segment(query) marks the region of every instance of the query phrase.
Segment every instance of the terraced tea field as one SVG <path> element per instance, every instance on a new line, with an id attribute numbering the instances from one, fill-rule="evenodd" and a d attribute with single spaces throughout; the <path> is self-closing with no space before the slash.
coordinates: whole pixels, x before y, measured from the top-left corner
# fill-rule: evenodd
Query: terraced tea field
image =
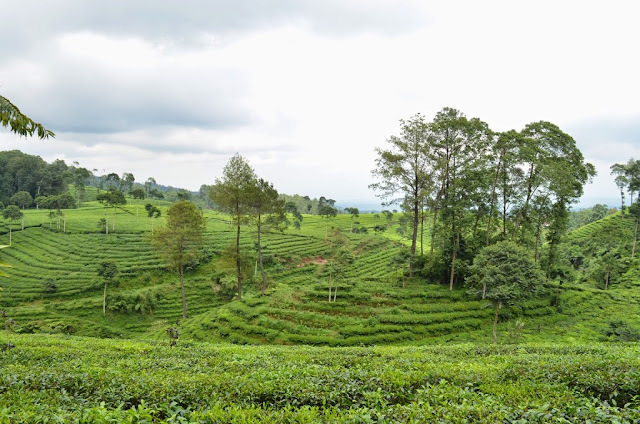
<path id="1" fill-rule="evenodd" d="M 586 345 L 527 344 L 516 346 L 481 346 L 468 344 L 430 347 L 355 347 L 351 348 L 213 345 L 205 343 L 185 343 L 171 349 L 166 342 L 157 343 L 58 336 L 0 334 L 0 423 L 78 422 L 83 423 L 129 422 L 134 423 L 353 423 L 502 422 L 635 422 L 640 419 L 640 352 L 637 345 L 618 346 L 593 343 Z"/>
<path id="2" fill-rule="evenodd" d="M 393 228 L 381 234 L 374 234 L 373 227 L 387 221 L 373 214 L 362 214 L 357 220 L 370 231 L 365 234 L 348 233 L 354 221 L 346 214 L 329 221 L 306 214 L 301 230 L 290 229 L 282 233 L 264 233 L 263 252 L 269 260 L 266 270 L 269 282 L 266 296 L 260 296 L 258 274 L 246 281 L 243 301 L 233 300 L 234 277 L 223 273 L 218 262 L 218 254 L 234 240 L 235 234 L 227 216 L 207 211 L 206 250 L 212 259 L 204 262 L 186 275 L 188 319 L 180 323 L 180 339 L 245 344 L 305 344 L 335 346 L 350 346 L 384 344 L 416 344 L 458 341 L 488 341 L 493 312 L 484 301 L 473 299 L 461 287 L 449 292 L 448 287 L 410 278 L 403 289 L 402 272 L 392 265 L 392 259 L 404 248 Z M 90 202 L 80 209 L 64 211 L 64 225 L 58 229 L 56 218 L 50 223 L 42 211 L 27 211 L 24 231 L 19 223 L 1 223 L 0 233 L 12 224 L 12 247 L 2 251 L 2 260 L 12 265 L 2 283 L 4 290 L 0 295 L 0 305 L 15 322 L 14 331 L 58 333 L 110 337 L 166 339 L 166 329 L 181 317 L 179 284 L 176 275 L 167 271 L 151 249 L 148 239 L 152 226 L 162 225 L 163 217 L 152 222 L 135 203 L 114 211 Z M 574 284 L 565 284 L 559 294 L 559 307 L 555 306 L 556 283 L 549 283 L 547 296 L 532 300 L 517 308 L 505 308 L 501 314 L 500 334 L 504 342 L 524 340 L 598 340 L 612 318 L 619 317 L 636 325 L 640 312 L 637 284 L 634 280 L 609 292 Z M 335 283 L 337 290 L 335 301 L 328 301 L 328 268 L 326 264 L 331 248 L 325 237 L 327 226 L 340 228 L 349 236 L 353 259 Z M 114 260 L 119 267 L 118 284 L 107 289 L 107 315 L 102 314 L 102 281 L 97 275 L 97 265 L 104 260 Z M 255 233 L 249 228 L 243 231 L 241 242 L 244 250 L 255 252 Z M 110 223 L 109 235 L 97 223 L 106 215 Z M 0 235 L 0 243 L 8 243 L 8 234 Z M 55 290 L 46 287 L 54 280 Z M 166 204 L 156 202 L 164 210 Z"/>

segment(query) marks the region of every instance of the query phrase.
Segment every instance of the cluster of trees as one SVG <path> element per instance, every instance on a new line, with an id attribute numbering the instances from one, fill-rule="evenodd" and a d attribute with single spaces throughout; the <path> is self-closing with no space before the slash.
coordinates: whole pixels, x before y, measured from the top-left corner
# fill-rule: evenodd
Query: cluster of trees
<path id="1" fill-rule="evenodd" d="M 627 192 L 630 196 L 630 204 L 634 204 L 634 194 L 640 192 L 640 160 L 635 160 L 631 157 L 627 163 L 616 163 L 610 167 L 612 175 L 615 175 L 615 182 L 620 191 L 621 199 L 621 212 L 625 214 L 625 195 Z"/>
<path id="2" fill-rule="evenodd" d="M 284 200 L 280 199 L 277 191 L 272 184 L 257 176 L 245 158 L 237 154 L 232 157 L 224 168 L 222 177 L 216 180 L 214 185 L 207 186 L 206 192 L 217 209 L 229 214 L 236 233 L 235 243 L 224 251 L 225 260 L 233 263 L 236 275 L 238 299 L 242 299 L 243 280 L 247 266 L 247 255 L 241 250 L 240 239 L 242 226 L 253 225 L 256 229 L 256 245 L 261 276 L 261 292 L 265 292 L 267 284 L 263 260 L 261 234 L 266 229 L 282 231 L 289 223 Z M 178 272 L 181 286 L 183 318 L 187 317 L 187 308 L 183 277 L 185 266 L 194 261 L 200 256 L 204 238 L 205 220 L 200 209 L 189 200 L 180 200 L 169 207 L 167 213 L 167 224 L 153 232 L 151 239 L 152 246 L 158 251 L 169 268 Z M 302 220 L 301 214 L 296 210 L 292 212 L 297 219 Z M 152 206 L 146 209 L 151 217 L 154 211 Z"/>
<path id="3" fill-rule="evenodd" d="M 634 201 L 634 194 L 640 193 L 640 160 L 635 160 L 631 157 L 626 164 L 615 164 L 611 166 L 611 173 L 616 176 L 615 182 L 620 190 L 622 201 L 621 212 L 624 216 L 627 211 L 634 220 L 634 231 L 632 252 L 631 257 L 633 258 L 635 254 L 637 239 L 638 226 L 640 219 L 640 200 L 637 195 L 635 204 Z M 624 205 L 625 191 L 630 194 L 630 206 L 627 210 Z"/>
<path id="4" fill-rule="evenodd" d="M 387 203 L 399 203 L 412 217 L 412 237 L 409 275 L 416 273 L 416 264 L 426 264 L 428 274 L 449 283 L 450 288 L 458 281 L 463 281 L 476 254 L 484 247 L 501 240 L 510 240 L 533 251 L 536 262 L 540 259 L 539 251 L 544 229 L 549 247 L 545 259 L 548 274 L 557 260 L 557 247 L 567 228 L 568 206 L 580 197 L 584 186 L 595 174 L 595 168 L 584 159 L 574 140 L 552 123 L 542 121 L 529 124 L 521 131 L 494 132 L 479 118 L 468 118 L 456 109 L 444 108 L 429 122 L 420 114 L 401 121 L 400 134 L 388 138 L 388 148 L 377 148 L 376 166 L 371 174 L 379 181 L 371 185 Z M 416 261 L 417 235 L 421 234 L 427 211 L 432 221 L 431 246 L 428 258 Z"/>
<path id="5" fill-rule="evenodd" d="M 23 153 L 17 150 L 0 152 L 0 202 L 6 205 L 12 204 L 11 197 L 20 192 L 27 192 L 33 199 L 42 195 L 54 195 L 64 193 L 67 189 L 68 167 L 63 160 L 57 160 L 49 164 L 39 157 Z"/>
<path id="6" fill-rule="evenodd" d="M 265 228 L 282 231 L 289 223 L 286 212 L 285 201 L 279 198 L 279 194 L 272 184 L 257 176 L 247 160 L 238 154 L 232 157 L 224 168 L 222 177 L 216 180 L 214 185 L 210 188 L 209 195 L 214 205 L 220 210 L 229 214 L 236 229 L 236 240 L 233 252 L 236 268 L 238 298 L 242 299 L 242 280 L 243 256 L 240 250 L 240 242 L 241 226 L 249 224 L 255 225 L 257 237 L 256 245 L 258 254 L 258 263 L 260 268 L 263 294 L 266 289 L 266 278 L 263 261 L 261 235 Z M 301 221 L 302 217 L 298 212 L 297 215 Z"/>

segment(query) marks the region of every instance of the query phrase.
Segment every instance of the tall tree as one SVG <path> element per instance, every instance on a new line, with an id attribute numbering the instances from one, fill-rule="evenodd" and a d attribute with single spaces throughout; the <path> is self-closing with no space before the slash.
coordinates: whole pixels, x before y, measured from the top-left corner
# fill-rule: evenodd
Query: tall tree
<path id="1" fill-rule="evenodd" d="M 85 194 L 86 192 L 85 187 L 93 174 L 88 169 L 80 167 L 74 167 L 70 170 L 71 174 L 71 179 L 74 185 L 77 201 L 79 207 L 85 199 Z"/>
<path id="2" fill-rule="evenodd" d="M 330 204 L 324 203 L 318 208 L 318 213 L 321 217 L 325 219 L 325 241 L 328 236 L 328 224 L 330 219 L 337 217 L 337 209 Z"/>
<path id="3" fill-rule="evenodd" d="M 236 267 L 238 291 L 238 298 L 242 300 L 242 267 L 240 249 L 240 242 L 241 226 L 248 223 L 252 208 L 251 201 L 251 195 L 256 185 L 256 175 L 246 159 L 236 153 L 228 162 L 223 171 L 222 178 L 216 180 L 215 185 L 210 192 L 211 199 L 218 209 L 229 214 L 236 227 Z"/>
<path id="4" fill-rule="evenodd" d="M 524 178 L 521 192 L 523 197 L 520 199 L 512 239 L 525 243 L 527 231 L 531 229 L 531 209 L 537 196 L 548 197 L 551 204 L 562 202 L 565 206 L 576 201 L 582 194 L 584 185 L 595 175 L 595 168 L 590 164 L 584 163 L 584 159 L 573 138 L 552 123 L 541 121 L 528 124 L 522 132 L 524 139 L 520 155 L 520 159 L 525 167 Z"/>
<path id="5" fill-rule="evenodd" d="M 413 214 L 413 225 L 409 276 L 413 276 L 420 208 L 423 194 L 430 191 L 432 182 L 431 165 L 431 158 L 428 141 L 430 134 L 429 127 L 422 114 L 417 114 L 409 119 L 400 121 L 400 136 L 393 135 L 386 141 L 390 145 L 389 149 L 376 148 L 376 167 L 372 171 L 372 175 L 381 181 L 371 184 L 369 187 L 380 192 L 379 197 L 385 200 L 385 204 L 406 203 Z"/>
<path id="6" fill-rule="evenodd" d="M 449 259 L 449 288 L 453 289 L 461 243 L 470 215 L 466 212 L 477 206 L 472 201 L 483 197 L 473 194 L 478 191 L 489 191 L 484 185 L 488 179 L 478 177 L 486 166 L 486 160 L 492 135 L 486 123 L 476 118 L 469 119 L 457 109 L 445 108 L 437 113 L 432 124 L 433 138 L 432 156 L 435 163 L 436 177 L 439 186 L 437 203 L 442 212 L 442 224 L 438 227 L 434 219 L 434 229 L 438 230 Z"/>
<path id="7" fill-rule="evenodd" d="M 120 190 L 124 192 L 125 193 L 130 195 L 133 188 L 133 183 L 135 182 L 135 178 L 133 174 L 125 171 L 120 179 Z"/>
<path id="8" fill-rule="evenodd" d="M 154 232 L 154 222 L 155 218 L 157 218 L 161 216 L 161 210 L 157 207 L 149 203 L 148 202 L 145 206 L 146 212 L 147 210 L 147 215 L 151 220 L 151 234 L 155 233 Z"/>
<path id="9" fill-rule="evenodd" d="M 255 181 L 255 186 L 252 193 L 249 196 L 251 203 L 251 209 L 250 213 L 255 223 L 257 231 L 257 241 L 258 259 L 261 275 L 261 291 L 264 295 L 266 288 L 266 277 L 263 264 L 262 245 L 261 238 L 263 227 L 265 224 L 271 228 L 280 229 L 284 229 L 284 226 L 287 221 L 284 201 L 280 199 L 277 191 L 272 184 L 261 178 Z"/>
<path id="10" fill-rule="evenodd" d="M 630 206 L 629 211 L 630 216 L 634 219 L 634 232 L 632 250 L 631 254 L 631 258 L 634 258 L 636 249 L 637 239 L 638 228 L 640 217 L 640 201 L 637 201 Z"/>
<path id="11" fill-rule="evenodd" d="M 166 226 L 156 230 L 151 236 L 152 247 L 158 252 L 168 268 L 178 272 L 180 280 L 182 299 L 182 318 L 187 319 L 187 307 L 184 280 L 184 271 L 185 265 L 199 257 L 204 240 L 205 220 L 201 210 L 190 201 L 182 200 L 173 204 L 168 208 Z"/>
<path id="12" fill-rule="evenodd" d="M 633 198 L 636 192 L 640 191 L 640 160 L 635 160 L 631 157 L 627 163 L 618 163 L 614 164 L 610 167 L 611 171 L 611 175 L 616 175 L 615 181 L 620 191 L 621 199 L 621 213 L 625 214 L 625 192 L 630 193 L 630 205 L 634 203 Z"/>
<path id="13" fill-rule="evenodd" d="M 144 185 L 146 194 L 147 194 L 147 197 L 150 197 L 150 192 L 155 185 L 157 185 L 155 178 L 151 177 L 150 177 L 145 181 Z"/>
<path id="14" fill-rule="evenodd" d="M 353 225 L 355 218 L 358 218 L 359 216 L 360 211 L 359 210 L 357 207 L 347 207 L 344 211 L 351 215 L 351 225 L 350 232 L 353 232 Z"/>
<path id="15" fill-rule="evenodd" d="M 116 207 L 124 205 L 127 203 L 124 195 L 121 191 L 114 189 L 110 189 L 109 191 L 100 193 L 96 197 L 97 200 L 106 207 L 104 208 L 113 207 L 113 215 L 112 230 L 115 231 L 115 219 Z M 105 216 L 106 234 L 108 234 L 108 220 L 105 208 Z"/>
<path id="16" fill-rule="evenodd" d="M 107 286 L 113 283 L 118 272 L 117 264 L 113 261 L 107 260 L 108 261 L 103 261 L 98 265 L 97 275 L 103 278 L 104 282 L 103 301 L 103 315 L 106 315 L 106 300 Z"/>
<path id="17" fill-rule="evenodd" d="M 11 196 L 10 203 L 18 206 L 23 210 L 28 207 L 33 203 L 33 199 L 30 193 L 25 191 L 20 191 Z"/>
<path id="18" fill-rule="evenodd" d="M 15 205 L 11 205 L 2 210 L 2 215 L 4 219 L 12 221 L 12 222 L 23 218 L 24 214 L 19 208 L 19 207 Z M 9 225 L 9 246 L 12 246 L 12 229 Z"/>

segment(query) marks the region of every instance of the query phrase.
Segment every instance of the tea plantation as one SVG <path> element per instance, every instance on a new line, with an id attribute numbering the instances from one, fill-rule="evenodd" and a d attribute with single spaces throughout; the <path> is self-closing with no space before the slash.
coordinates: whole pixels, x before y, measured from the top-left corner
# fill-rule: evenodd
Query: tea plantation
<path id="1" fill-rule="evenodd" d="M 241 302 L 235 299 L 234 278 L 220 255 L 236 236 L 227 216 L 207 210 L 206 245 L 203 259 L 191 265 L 185 276 L 188 318 L 182 321 L 179 276 L 167 270 L 150 247 L 149 232 L 164 223 L 164 217 L 148 219 L 142 205 L 131 204 L 114 210 L 89 201 L 81 209 L 67 210 L 60 219 L 38 210 L 25 210 L 24 230 L 21 222 L 0 221 L 0 243 L 12 246 L 2 250 L 0 259 L 13 267 L 4 269 L 9 276 L 0 280 L 4 328 L 0 335 L 0 423 L 43 422 L 583 422 L 631 422 L 640 420 L 638 345 L 624 342 L 637 339 L 640 322 L 640 279 L 635 262 L 606 290 L 587 277 L 546 283 L 544 295 L 501 310 L 497 345 L 490 345 L 494 310 L 459 286 L 453 289 L 419 278 L 406 278 L 404 266 L 397 259 L 408 241 L 397 234 L 395 221 L 383 232 L 374 232 L 374 226 L 388 226 L 385 219 L 374 214 L 361 214 L 357 221 L 367 232 L 352 233 L 353 219 L 345 214 L 330 220 L 305 214 L 301 228 L 262 234 L 268 284 L 265 296 L 260 293 L 259 273 L 251 266 Z M 353 260 L 340 271 L 335 299 L 328 300 L 330 242 L 324 239 L 334 226 L 348 236 Z M 584 260 L 589 262 L 590 242 L 611 224 L 628 233 L 631 223 L 615 215 L 574 231 L 568 242 L 582 249 Z M 102 311 L 104 281 L 96 274 L 100 261 L 115 261 L 119 271 L 115 282 L 107 287 L 106 314 Z M 255 229 L 245 228 L 241 239 L 243 250 L 255 254 Z M 167 328 L 178 328 L 177 346 L 170 348 Z M 153 202 L 164 212 L 168 203 Z M 106 235 L 104 218 L 110 225 Z"/>
<path id="2" fill-rule="evenodd" d="M 439 422 L 630 422 L 640 420 L 640 352 L 636 345 L 628 346 L 527 344 L 516 346 L 481 346 L 468 344 L 447 346 L 330 348 L 326 347 L 243 346 L 184 343 L 172 349 L 161 343 L 37 335 L 11 335 L 11 341 L 17 346 L 0 353 L 0 422 L 78 422 L 82 423 L 131 422 L 205 423 L 298 422 L 354 423 Z"/>

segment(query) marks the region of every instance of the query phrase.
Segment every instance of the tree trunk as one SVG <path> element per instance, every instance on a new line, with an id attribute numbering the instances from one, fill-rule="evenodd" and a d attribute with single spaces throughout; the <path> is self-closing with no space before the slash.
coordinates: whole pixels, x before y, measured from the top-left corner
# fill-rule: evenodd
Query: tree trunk
<path id="1" fill-rule="evenodd" d="M 9 245 L 11 248 L 12 244 L 12 230 L 10 225 L 9 227 L 9 241 L 10 243 Z"/>
<path id="2" fill-rule="evenodd" d="M 182 315 L 183 319 L 187 319 L 187 309 L 186 296 L 184 282 L 183 275 L 184 273 L 183 264 L 180 264 L 179 271 L 182 299 Z"/>
<path id="3" fill-rule="evenodd" d="M 334 304 L 336 302 L 337 292 L 337 282 L 334 288 L 333 300 Z"/>
<path id="4" fill-rule="evenodd" d="M 538 263 L 539 257 L 539 249 L 540 233 L 541 229 L 539 224 L 536 231 L 536 238 L 534 252 L 534 262 L 537 263 Z"/>
<path id="5" fill-rule="evenodd" d="M 559 281 L 556 292 L 555 302 L 555 306 L 557 309 L 559 302 L 559 296 L 561 288 L 562 282 L 563 281 Z"/>
<path id="6" fill-rule="evenodd" d="M 491 224 L 493 212 L 497 195 L 496 190 L 498 182 L 502 160 L 502 156 L 501 155 L 499 162 L 492 187 L 492 192 L 487 225 L 486 236 L 486 246 L 489 246 L 490 242 Z M 484 297 L 484 291 L 483 293 L 483 299 Z"/>
<path id="7" fill-rule="evenodd" d="M 431 232 L 431 242 L 429 258 L 430 263 L 432 263 L 434 250 L 435 238 L 436 227 L 437 221 L 437 217 L 439 209 L 439 202 L 443 188 L 441 187 L 438 191 L 434 203 L 434 211 L 433 209 L 434 214 L 432 227 Z"/>
<path id="8" fill-rule="evenodd" d="M 414 202 L 413 213 L 413 223 L 412 240 L 410 260 L 409 277 L 413 277 L 414 267 L 414 263 L 415 255 L 417 240 L 417 235 L 419 220 L 419 203 L 416 196 L 416 200 Z"/>
<path id="9" fill-rule="evenodd" d="M 106 316 L 106 296 L 107 286 L 107 282 L 105 279 L 104 285 L 103 302 L 103 315 Z"/>
<path id="10" fill-rule="evenodd" d="M 424 256 L 423 244 L 424 234 L 424 222 L 425 216 L 424 205 L 421 205 L 420 226 L 420 234 L 421 252 L 421 256 Z"/>
<path id="11" fill-rule="evenodd" d="M 454 247 L 452 251 L 451 262 L 450 275 L 449 286 L 450 292 L 453 288 L 455 270 L 456 250 L 454 245 Z"/>
<path id="12" fill-rule="evenodd" d="M 485 299 L 486 295 L 486 288 L 487 286 L 485 281 L 483 284 L 482 293 L 482 297 L 480 298 Z"/>
<path id="13" fill-rule="evenodd" d="M 115 219 L 116 213 L 116 209 L 114 206 L 113 216 L 112 229 L 113 233 L 115 230 Z"/>
<path id="14" fill-rule="evenodd" d="M 436 204 L 436 206 L 434 209 L 434 214 L 432 227 L 431 232 L 431 244 L 430 248 L 429 259 L 430 263 L 432 262 L 435 242 L 435 235 L 436 231 L 437 217 L 439 210 L 439 209 Z"/>
<path id="15" fill-rule="evenodd" d="M 608 288 L 610 275 L 610 271 L 607 271 L 605 281 L 605 290 L 609 289 Z"/>
<path id="16" fill-rule="evenodd" d="M 513 231 L 511 238 L 512 241 L 516 241 L 519 230 L 520 225 L 526 223 L 529 205 L 530 202 L 533 195 L 534 190 L 532 185 L 532 181 L 534 172 L 534 164 L 531 164 L 527 186 L 527 194 L 526 199 L 524 205 L 522 209 L 518 214 L 515 221 Z M 523 225 L 523 227 L 523 237 L 525 230 Z"/>
<path id="17" fill-rule="evenodd" d="M 265 295 L 266 285 L 266 278 L 264 270 L 262 254 L 261 245 L 261 218 L 258 214 L 257 227 L 257 234 L 258 252 L 260 269 L 261 273 L 262 283 L 262 294 Z"/>
<path id="18" fill-rule="evenodd" d="M 493 343 L 496 344 L 497 342 L 497 326 L 499 314 L 499 312 L 502 306 L 502 302 L 498 302 L 497 306 L 496 307 L 496 311 L 493 326 Z"/>
<path id="19" fill-rule="evenodd" d="M 503 196 L 503 212 L 502 217 L 503 215 L 502 231 L 503 239 L 506 239 L 506 233 L 507 213 L 507 207 L 506 198 L 507 197 Z"/>
<path id="20" fill-rule="evenodd" d="M 240 249 L 239 245 L 240 241 L 240 233 L 241 229 L 240 224 L 240 217 L 238 216 L 237 232 L 236 241 L 236 264 L 237 274 L 238 296 L 238 300 L 242 300 L 242 285 L 241 268 Z"/>
<path id="21" fill-rule="evenodd" d="M 451 270 L 450 274 L 449 289 L 452 290 L 453 288 L 454 279 L 455 271 L 455 263 L 457 252 L 457 251 L 459 244 L 460 234 L 458 231 L 456 234 L 456 238 L 453 244 L 453 247 L 451 263 Z"/>
<path id="22" fill-rule="evenodd" d="M 637 238 L 638 222 L 639 221 L 636 217 L 635 223 L 634 234 L 634 238 L 632 250 L 631 258 L 634 258 L 636 245 L 637 241 Z"/>
<path id="23" fill-rule="evenodd" d="M 329 292 L 328 301 L 331 302 L 332 296 L 332 288 L 331 283 L 332 271 L 330 267 L 329 280 Z"/>

